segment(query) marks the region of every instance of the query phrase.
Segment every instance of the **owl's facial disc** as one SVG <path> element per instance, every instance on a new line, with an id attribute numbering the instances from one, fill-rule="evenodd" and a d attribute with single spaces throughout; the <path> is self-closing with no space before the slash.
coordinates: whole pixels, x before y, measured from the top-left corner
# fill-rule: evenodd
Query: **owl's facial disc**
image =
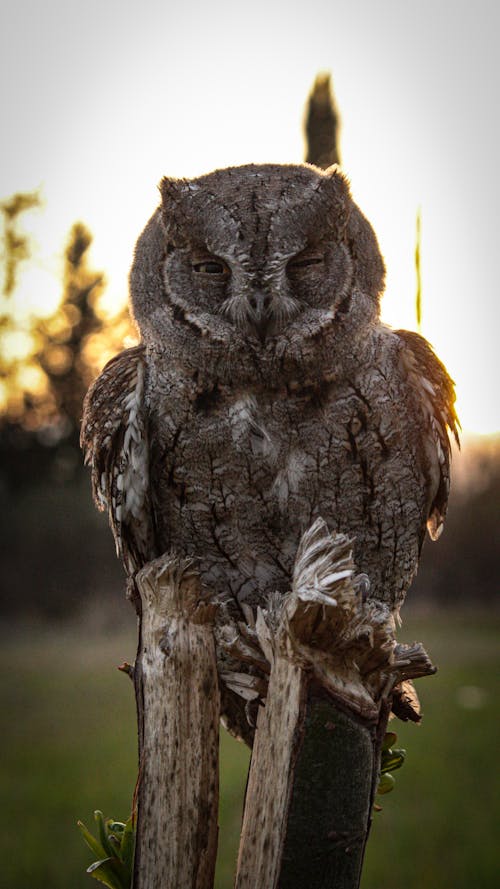
<path id="1" fill-rule="evenodd" d="M 227 294 L 220 308 L 220 314 L 245 335 L 257 340 L 263 345 L 269 340 L 278 336 L 301 315 L 311 309 L 308 298 L 323 281 L 325 265 L 325 253 L 319 246 L 305 248 L 294 254 L 282 254 L 277 261 L 257 262 L 240 269 L 236 260 L 233 277 L 227 289 Z M 213 256 L 210 266 L 221 279 L 224 274 L 231 278 L 231 271 L 223 260 Z"/>
<path id="2" fill-rule="evenodd" d="M 284 325 L 295 317 L 300 312 L 300 304 L 295 300 L 281 291 L 273 295 L 272 289 L 255 280 L 253 275 L 239 267 L 239 262 L 228 261 L 206 249 L 193 248 L 190 257 L 190 269 L 199 302 L 211 307 L 211 313 L 222 317 L 241 331 L 245 336 L 249 336 L 264 344 L 267 339 L 280 332 Z M 299 259 L 298 264 L 305 267 L 310 261 Z"/>

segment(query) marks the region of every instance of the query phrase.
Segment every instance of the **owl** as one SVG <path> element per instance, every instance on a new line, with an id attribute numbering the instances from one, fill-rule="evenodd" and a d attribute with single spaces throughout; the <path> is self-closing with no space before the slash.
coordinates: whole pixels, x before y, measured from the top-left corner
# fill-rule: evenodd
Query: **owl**
<path id="1" fill-rule="evenodd" d="M 130 277 L 131 308 L 142 341 L 111 360 L 86 396 L 81 439 L 91 471 L 96 504 L 107 510 L 118 553 L 130 578 L 147 562 L 167 551 L 196 560 L 203 588 L 217 599 L 220 621 L 241 621 L 271 596 L 288 592 L 300 537 L 320 515 L 332 531 L 352 537 L 357 568 L 369 577 L 368 597 L 385 603 L 397 615 L 416 570 L 426 530 L 436 540 L 445 519 L 449 485 L 450 432 L 458 438 L 453 383 L 427 342 L 416 333 L 392 329 L 380 321 L 379 304 L 384 285 L 385 268 L 373 229 L 351 198 L 348 182 L 336 166 L 325 170 L 306 165 L 251 165 L 219 170 L 191 180 L 164 178 L 160 184 L 161 202 L 138 239 Z M 220 679 L 223 707 L 229 729 L 251 741 L 240 699 Z M 218 651 L 221 673 L 226 654 Z"/>

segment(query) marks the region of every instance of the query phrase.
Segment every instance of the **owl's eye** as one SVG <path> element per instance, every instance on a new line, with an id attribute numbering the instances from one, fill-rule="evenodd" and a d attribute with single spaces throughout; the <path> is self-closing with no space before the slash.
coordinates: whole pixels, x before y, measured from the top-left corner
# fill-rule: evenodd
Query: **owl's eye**
<path id="1" fill-rule="evenodd" d="M 193 270 L 196 274 L 209 275 L 214 277 L 223 278 L 227 277 L 229 275 L 230 271 L 227 265 L 223 261 L 216 257 L 211 257 L 193 261 L 192 266 Z"/>
<path id="2" fill-rule="evenodd" d="M 323 263 L 323 256 L 318 254 L 312 255 L 304 255 L 299 255 L 288 262 L 287 268 L 290 270 L 299 270 L 307 268 L 311 266 L 318 265 Z"/>

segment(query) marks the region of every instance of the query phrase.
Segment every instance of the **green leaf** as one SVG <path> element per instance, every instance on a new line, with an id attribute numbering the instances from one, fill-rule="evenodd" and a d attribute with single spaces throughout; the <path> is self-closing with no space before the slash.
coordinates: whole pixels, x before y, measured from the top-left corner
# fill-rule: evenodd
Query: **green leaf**
<path id="1" fill-rule="evenodd" d="M 123 889 L 121 882 L 117 878 L 110 866 L 111 864 L 111 859 L 107 858 L 100 861 L 95 862 L 87 868 L 87 873 L 95 879 L 108 887 L 108 889 Z"/>
<path id="2" fill-rule="evenodd" d="M 119 838 L 114 834 L 108 834 L 108 838 L 112 847 L 114 851 L 115 856 L 121 857 L 120 853 L 121 849 L 121 838 Z"/>
<path id="3" fill-rule="evenodd" d="M 386 773 L 381 776 L 378 786 L 377 790 L 377 794 L 385 794 L 393 790 L 396 782 L 392 775 Z"/>
<path id="4" fill-rule="evenodd" d="M 126 823 L 121 845 L 121 857 L 124 867 L 130 875 L 130 883 L 132 880 L 133 866 L 134 862 L 135 840 L 135 830 L 132 815 Z"/>
<path id="5" fill-rule="evenodd" d="M 97 869 L 102 867 L 107 863 L 111 861 L 111 858 L 106 858 L 95 862 L 88 867 L 86 872 L 90 874 L 94 872 Z"/>
<path id="6" fill-rule="evenodd" d="M 382 752 L 389 749 L 397 742 L 397 737 L 396 733 L 392 732 L 387 732 L 382 743 Z"/>
<path id="7" fill-rule="evenodd" d="M 111 843 L 106 828 L 102 811 L 96 810 L 94 813 L 95 820 L 98 826 L 100 842 L 105 851 L 106 855 L 113 857 L 116 857 L 116 850 Z"/>
<path id="8" fill-rule="evenodd" d="M 130 881 L 127 875 L 123 871 L 123 865 L 115 858 L 107 858 L 100 862 L 95 862 L 86 870 L 92 877 L 104 883 L 111 889 L 130 889 Z"/>
<path id="9" fill-rule="evenodd" d="M 87 845 L 93 853 L 97 855 L 99 859 L 104 859 L 108 855 L 99 842 L 90 832 L 84 824 L 80 820 L 76 823 L 80 830 Z"/>
<path id="10" fill-rule="evenodd" d="M 130 889 L 132 878 L 132 867 L 134 850 L 135 834 L 132 817 L 125 823 L 109 819 L 105 821 L 101 810 L 95 810 L 94 817 L 98 827 L 99 839 L 93 836 L 82 822 L 77 823 L 86 843 L 99 858 L 87 870 L 90 876 L 112 889 Z"/>
<path id="11" fill-rule="evenodd" d="M 393 771 L 402 767 L 405 761 L 406 755 L 406 750 L 401 748 L 399 749 L 395 749 L 384 752 L 382 756 L 381 769 L 382 774 Z"/>

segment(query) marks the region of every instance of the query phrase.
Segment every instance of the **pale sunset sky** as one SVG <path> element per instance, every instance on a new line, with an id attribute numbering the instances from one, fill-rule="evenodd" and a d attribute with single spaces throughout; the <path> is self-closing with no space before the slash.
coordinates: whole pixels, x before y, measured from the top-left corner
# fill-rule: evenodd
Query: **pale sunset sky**
<path id="1" fill-rule="evenodd" d="M 45 207 L 26 216 L 26 226 L 36 237 L 40 262 L 24 276 L 16 299 L 33 310 L 57 304 L 62 247 L 72 222 L 82 219 L 93 232 L 92 264 L 107 273 L 109 300 L 124 299 L 134 241 L 157 203 L 157 185 L 162 175 L 193 176 L 217 167 L 252 162 L 300 162 L 303 158 L 302 116 L 305 100 L 318 70 L 331 71 L 342 120 L 341 151 L 354 196 L 376 230 L 389 272 L 382 316 L 391 325 L 415 328 L 415 276 L 413 259 L 417 208 L 422 208 L 423 331 L 457 382 L 459 411 L 465 432 L 486 433 L 500 430 L 500 399 L 498 395 L 499 209 L 500 3 L 496 0 L 418 0 L 369 0 L 289 2 L 220 0 L 205 3 L 114 0 L 16 0 L 15 4 L 2 1 L 0 15 L 0 108 L 3 133 L 0 170 L 0 198 L 40 187 Z"/>

